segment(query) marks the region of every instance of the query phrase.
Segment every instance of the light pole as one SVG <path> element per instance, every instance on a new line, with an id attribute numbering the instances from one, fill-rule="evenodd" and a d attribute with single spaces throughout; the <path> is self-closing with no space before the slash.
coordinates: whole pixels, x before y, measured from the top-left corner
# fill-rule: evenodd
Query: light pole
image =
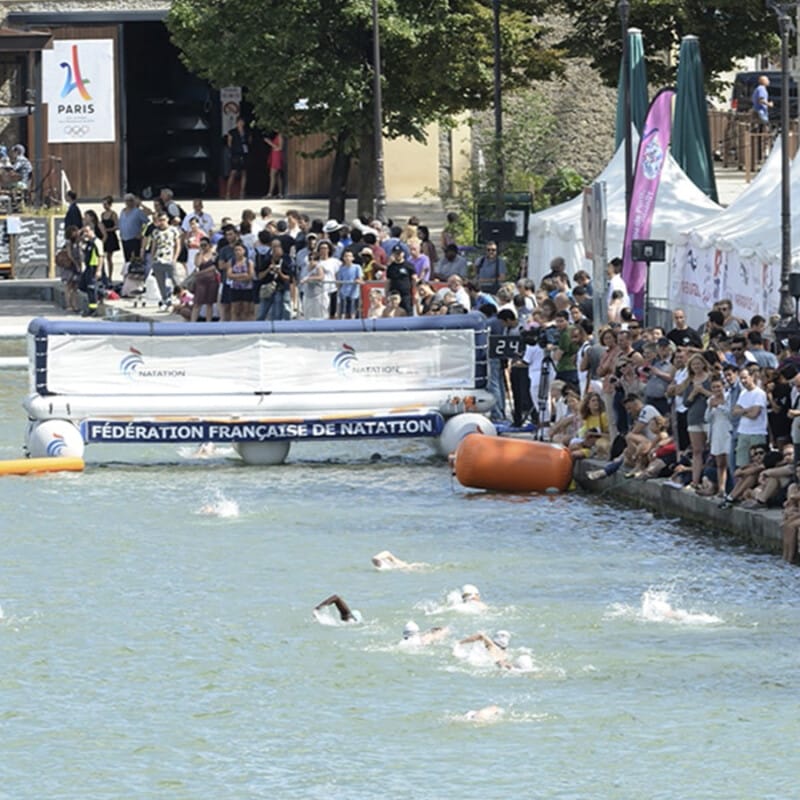
<path id="1" fill-rule="evenodd" d="M 375 218 L 382 223 L 386 221 L 386 194 L 384 164 L 382 128 L 382 101 L 380 39 L 378 5 L 378 0 L 372 0 L 373 38 L 373 56 L 374 84 L 373 91 L 374 113 L 373 125 L 374 129 L 375 188 Z"/>
<path id="2" fill-rule="evenodd" d="M 630 75 L 630 51 L 628 37 L 629 14 L 630 8 L 629 0 L 619 0 L 618 9 L 621 24 L 623 69 L 623 106 L 625 178 L 626 224 L 631 202 L 632 188 L 632 142 L 630 133 L 631 127 L 631 98 Z"/>
<path id="3" fill-rule="evenodd" d="M 768 7 L 776 14 L 781 40 L 781 70 L 782 78 L 781 101 L 782 168 L 781 175 L 781 267 L 779 312 L 784 319 L 792 317 L 795 311 L 789 285 L 792 270 L 791 255 L 791 187 L 790 160 L 790 80 L 788 39 L 793 26 L 789 14 L 789 8 L 797 9 L 800 3 L 796 2 L 779 3 L 774 0 L 768 0 Z"/>
<path id="4" fill-rule="evenodd" d="M 502 105 L 501 82 L 501 49 L 500 26 L 500 0 L 493 0 L 493 29 L 494 61 L 494 106 L 495 140 L 496 185 L 495 194 L 495 219 L 502 219 L 504 202 L 504 167 L 502 143 Z"/>

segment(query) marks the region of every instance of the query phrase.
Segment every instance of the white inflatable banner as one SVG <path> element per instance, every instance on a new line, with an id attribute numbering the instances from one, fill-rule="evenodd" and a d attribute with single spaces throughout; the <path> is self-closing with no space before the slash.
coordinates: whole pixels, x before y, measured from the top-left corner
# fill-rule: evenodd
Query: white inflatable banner
<path id="1" fill-rule="evenodd" d="M 236 394 L 260 391 L 259 356 L 259 337 L 255 335 L 231 337 L 210 336 L 160 337 L 63 335 L 48 337 L 47 389 L 58 394 L 112 395 Z"/>
<path id="2" fill-rule="evenodd" d="M 452 388 L 456 389 L 469 388 L 475 385 L 474 362 L 474 330 L 432 330 L 340 335 L 303 333 L 265 338 L 261 341 L 262 377 L 264 390 L 273 392 L 360 391 L 381 391 Z"/>
<path id="3" fill-rule="evenodd" d="M 46 390 L 58 394 L 105 395 L 187 395 L 387 391 L 472 388 L 475 384 L 475 332 L 471 329 L 371 332 L 311 334 L 307 333 L 223 336 L 176 336 L 158 337 L 111 335 L 58 335 L 48 337 Z"/>

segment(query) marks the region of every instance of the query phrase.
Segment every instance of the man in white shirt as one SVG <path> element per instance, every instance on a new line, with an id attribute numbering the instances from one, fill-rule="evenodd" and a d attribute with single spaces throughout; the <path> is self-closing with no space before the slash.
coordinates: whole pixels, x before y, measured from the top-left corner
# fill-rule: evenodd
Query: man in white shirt
<path id="1" fill-rule="evenodd" d="M 193 200 L 193 212 L 185 216 L 181 225 L 182 230 L 187 233 L 190 229 L 190 224 L 192 219 L 196 218 L 200 227 L 209 238 L 214 231 L 213 223 L 213 219 L 210 214 L 204 211 L 203 201 L 199 199 Z"/>
<path id="2" fill-rule="evenodd" d="M 608 285 L 606 301 L 606 307 L 610 305 L 613 291 L 620 291 L 622 294 L 621 308 L 630 308 L 630 299 L 627 287 L 621 275 L 623 265 L 621 258 L 613 258 L 607 266 L 607 273 Z"/>
<path id="3" fill-rule="evenodd" d="M 767 440 L 767 396 L 763 389 L 757 386 L 753 377 L 748 369 L 742 369 L 738 378 L 743 388 L 732 411 L 733 416 L 739 418 L 738 433 L 736 449 L 736 465 L 740 467 L 750 463 L 750 447 L 766 444 Z"/>

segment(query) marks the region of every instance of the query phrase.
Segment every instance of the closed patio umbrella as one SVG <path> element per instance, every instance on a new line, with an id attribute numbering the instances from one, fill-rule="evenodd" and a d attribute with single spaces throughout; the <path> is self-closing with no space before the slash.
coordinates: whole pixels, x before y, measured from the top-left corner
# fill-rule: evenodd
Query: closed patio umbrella
<path id="1" fill-rule="evenodd" d="M 630 75 L 631 121 L 640 135 L 649 106 L 646 66 L 641 29 L 631 28 L 628 31 L 628 39 Z M 619 74 L 616 116 L 615 141 L 615 147 L 618 148 L 624 139 L 624 96 L 623 87 L 624 63 L 621 63 Z"/>
<path id="2" fill-rule="evenodd" d="M 671 147 L 673 156 L 691 180 L 713 201 L 718 201 L 709 131 L 708 114 L 699 41 L 695 35 L 688 35 L 682 38 L 679 54 L 679 61 Z"/>

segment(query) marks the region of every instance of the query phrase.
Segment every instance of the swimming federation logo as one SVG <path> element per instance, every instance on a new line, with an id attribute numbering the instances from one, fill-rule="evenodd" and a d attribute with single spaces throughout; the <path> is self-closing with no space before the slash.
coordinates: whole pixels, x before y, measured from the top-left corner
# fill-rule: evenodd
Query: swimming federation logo
<path id="1" fill-rule="evenodd" d="M 123 375 L 132 380 L 134 379 L 139 368 L 144 366 L 144 359 L 141 352 L 131 346 L 129 349 L 129 355 L 124 356 L 120 363 L 120 370 Z"/>
<path id="2" fill-rule="evenodd" d="M 130 345 L 129 354 L 121 359 L 119 366 L 120 372 L 127 378 L 132 381 L 148 379 L 179 378 L 187 377 L 186 369 L 178 367 L 147 367 L 142 352 Z"/>
<path id="3" fill-rule="evenodd" d="M 72 65 L 67 62 L 63 62 L 59 65 L 66 70 L 65 82 L 60 94 L 62 98 L 66 97 L 72 92 L 77 90 L 84 101 L 90 101 L 92 98 L 85 86 L 91 81 L 84 80 L 81 73 L 78 54 L 78 46 L 74 43 L 71 48 Z"/>
<path id="4" fill-rule="evenodd" d="M 361 378 L 378 378 L 392 375 L 411 374 L 412 370 L 407 368 L 401 370 L 395 363 L 367 363 L 359 362 L 355 348 L 348 344 L 344 343 L 339 351 L 333 358 L 332 365 L 340 376 L 350 378 L 354 377 Z M 380 362 L 380 357 L 368 352 L 366 356 L 367 362 L 373 361 L 377 358 Z"/>
<path id="5" fill-rule="evenodd" d="M 55 433 L 47 446 L 46 450 L 48 457 L 60 457 L 63 453 L 66 447 L 66 443 L 62 435 Z"/>
<path id="6" fill-rule="evenodd" d="M 343 342 L 342 349 L 336 355 L 333 360 L 333 366 L 340 375 L 345 376 L 350 373 L 354 364 L 357 360 L 355 348 Z"/>

